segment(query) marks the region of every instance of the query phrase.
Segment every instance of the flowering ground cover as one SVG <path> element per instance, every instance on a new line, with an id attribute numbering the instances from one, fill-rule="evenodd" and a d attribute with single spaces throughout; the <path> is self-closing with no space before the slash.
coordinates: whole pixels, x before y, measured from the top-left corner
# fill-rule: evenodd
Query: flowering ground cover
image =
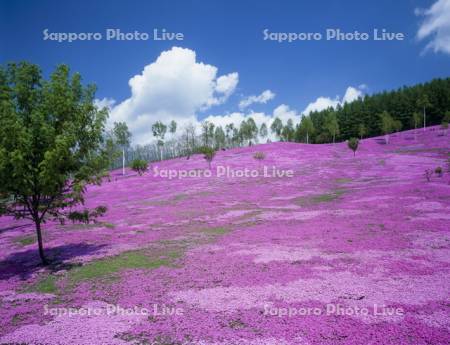
<path id="1" fill-rule="evenodd" d="M 141 176 L 130 172 L 124 177 L 115 171 L 103 185 L 90 187 L 86 196 L 88 206 L 108 205 L 108 213 L 95 225 L 45 223 L 44 234 L 47 253 L 54 263 L 46 269 L 39 265 L 33 225 L 4 217 L 0 221 L 0 344 L 249 344 L 450 344 L 450 176 L 446 163 L 450 153 L 450 137 L 431 127 L 425 131 L 409 131 L 392 135 L 387 146 L 382 137 L 362 140 L 355 157 L 345 144 L 310 145 L 289 143 L 273 143 L 218 152 L 212 164 L 212 172 L 220 166 L 235 172 L 246 168 L 259 171 L 258 176 L 201 176 L 172 179 L 149 172 Z M 160 171 L 205 171 L 209 164 L 200 155 L 153 164 Z M 424 170 L 443 167 L 444 175 L 434 174 L 427 181 Z M 275 175 L 272 166 L 279 171 L 293 170 L 293 177 Z M 253 159 L 255 152 L 265 152 L 264 160 Z M 269 177 L 261 174 L 267 166 Z"/>

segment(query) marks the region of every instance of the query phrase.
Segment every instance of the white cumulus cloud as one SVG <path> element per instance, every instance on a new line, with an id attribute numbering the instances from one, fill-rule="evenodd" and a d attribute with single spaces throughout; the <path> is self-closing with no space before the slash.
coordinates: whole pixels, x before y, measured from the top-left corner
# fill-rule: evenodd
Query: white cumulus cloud
<path id="1" fill-rule="evenodd" d="M 450 0 L 437 0 L 429 9 L 416 9 L 415 14 L 425 18 L 421 24 L 417 33 L 417 39 L 422 40 L 429 38 L 430 40 L 427 44 L 425 50 L 431 49 L 435 52 L 441 52 L 450 54 Z"/>
<path id="2" fill-rule="evenodd" d="M 350 87 L 347 88 L 344 96 L 341 103 L 350 103 L 354 101 L 363 96 L 363 92 L 361 89 L 355 88 L 350 86 Z"/>
<path id="3" fill-rule="evenodd" d="M 273 113 L 273 117 L 276 118 L 277 117 L 281 119 L 284 124 L 290 119 L 295 123 L 293 124 L 300 122 L 301 116 L 302 115 L 295 110 L 291 109 L 288 105 L 282 104 L 280 105 L 274 109 Z"/>
<path id="4" fill-rule="evenodd" d="M 102 99 L 96 99 L 94 100 L 94 104 L 97 108 L 102 109 L 106 107 L 109 110 L 111 110 L 115 104 L 116 102 L 115 100 L 111 98 L 106 97 Z"/>
<path id="5" fill-rule="evenodd" d="M 198 116 L 206 110 L 216 105 L 225 103 L 235 91 L 239 82 L 239 74 L 235 72 L 223 75 L 218 75 L 218 67 L 198 61 L 195 52 L 189 49 L 174 47 L 172 49 L 162 52 L 156 60 L 143 68 L 142 72 L 129 79 L 130 97 L 119 103 L 110 98 L 96 99 L 95 104 L 100 108 L 107 107 L 110 111 L 109 126 L 118 121 L 126 122 L 133 136 L 133 144 L 146 144 L 154 141 L 151 131 L 151 125 L 157 121 L 162 121 L 167 124 L 174 119 L 178 124 L 178 133 L 182 133 L 184 127 L 188 124 L 193 124 L 200 134 L 201 122 Z M 320 97 L 308 105 L 304 111 L 300 112 L 284 104 L 279 105 L 271 112 L 256 112 L 245 109 L 253 103 L 266 103 L 274 98 L 275 94 L 269 90 L 265 90 L 261 94 L 250 96 L 242 100 L 239 105 L 240 111 L 226 114 L 209 115 L 202 118 L 224 128 L 231 122 L 237 127 L 246 119 L 252 116 L 259 128 L 264 122 L 269 128 L 276 117 L 280 118 L 285 125 L 290 118 L 296 124 L 300 122 L 302 116 L 313 110 L 321 110 L 347 102 L 351 102 L 363 95 L 363 90 L 366 86 L 348 87 L 343 97 L 330 98 L 326 97 Z M 269 138 L 275 140 L 274 136 L 270 133 Z"/>
<path id="6" fill-rule="evenodd" d="M 217 67 L 197 61 L 195 52 L 189 49 L 174 47 L 172 49 L 162 52 L 156 61 L 144 67 L 143 71 L 129 80 L 129 84 L 131 91 L 130 97 L 116 105 L 109 103 L 111 109 L 110 122 L 125 121 L 133 134 L 133 142 L 142 144 L 152 142 L 151 128 L 152 124 L 159 120 L 167 122 L 171 120 L 177 121 L 181 127 L 188 122 L 196 122 L 196 115 L 198 111 L 207 109 L 212 106 L 225 102 L 234 91 L 238 83 L 238 73 L 232 73 L 217 77 Z M 108 100 L 97 101 L 102 104 L 108 104 Z"/>
<path id="7" fill-rule="evenodd" d="M 309 103 L 303 112 L 303 113 L 307 115 L 313 111 L 319 111 L 324 110 L 331 107 L 335 109 L 338 105 L 342 105 L 345 103 L 350 103 L 356 100 L 364 94 L 362 90 L 367 87 L 363 84 L 357 88 L 350 86 L 347 88 L 345 93 L 342 99 L 337 95 L 334 99 L 322 96 L 317 98 L 314 102 Z"/>
<path id="8" fill-rule="evenodd" d="M 264 104 L 271 100 L 275 97 L 275 93 L 274 93 L 270 90 L 265 90 L 259 95 L 252 95 L 244 99 L 239 103 L 239 107 L 241 110 L 255 103 L 260 103 Z"/>
<path id="9" fill-rule="evenodd" d="M 209 99 L 207 103 L 203 108 L 205 109 L 210 107 L 214 105 L 218 105 L 226 102 L 230 95 L 234 92 L 239 81 L 239 76 L 237 72 L 234 72 L 227 75 L 220 76 L 216 81 L 214 90 L 218 95 Z"/>
<path id="10" fill-rule="evenodd" d="M 304 114 L 308 114 L 311 112 L 315 111 L 319 111 L 332 107 L 336 107 L 340 102 L 338 97 L 334 99 L 333 99 L 326 97 L 322 97 L 322 96 L 317 98 L 314 102 L 309 103 L 303 112 Z"/>

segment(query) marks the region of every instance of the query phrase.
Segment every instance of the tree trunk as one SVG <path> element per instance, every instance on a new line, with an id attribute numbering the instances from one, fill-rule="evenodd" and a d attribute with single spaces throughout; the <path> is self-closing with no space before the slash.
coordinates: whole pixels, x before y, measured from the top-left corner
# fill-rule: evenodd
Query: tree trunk
<path id="1" fill-rule="evenodd" d="M 35 221 L 35 225 L 37 234 L 38 245 L 39 251 L 39 255 L 41 259 L 43 265 L 48 265 L 48 262 L 44 254 L 42 237 L 41 228 L 41 223 L 38 219 L 38 221 Z"/>
<path id="2" fill-rule="evenodd" d="M 308 145 L 309 143 L 309 135 L 307 131 L 306 135 L 306 139 Z"/>
<path id="3" fill-rule="evenodd" d="M 123 147 L 122 154 L 122 172 L 124 176 L 125 174 L 125 150 Z"/>

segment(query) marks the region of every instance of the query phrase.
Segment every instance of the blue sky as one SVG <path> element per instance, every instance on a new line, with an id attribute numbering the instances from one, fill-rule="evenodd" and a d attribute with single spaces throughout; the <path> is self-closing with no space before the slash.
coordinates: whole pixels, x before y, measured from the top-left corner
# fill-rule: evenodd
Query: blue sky
<path id="1" fill-rule="evenodd" d="M 450 33 L 448 27 L 435 28 L 433 22 L 448 16 L 449 0 L 441 0 L 441 7 L 431 11 L 434 1 L 416 0 L 338 1 L 119 1 L 0 1 L 0 63 L 25 59 L 40 65 L 47 75 L 58 63 L 66 63 L 75 71 L 80 72 L 86 82 L 95 82 L 98 87 L 98 98 L 114 99 L 116 106 L 130 97 L 129 79 L 142 73 L 144 67 L 156 61 L 162 52 L 171 50 L 173 46 L 187 48 L 196 54 L 196 64 L 200 62 L 216 67 L 217 71 L 210 81 L 217 82 L 217 78 L 234 72 L 238 74 L 238 82 L 223 94 L 217 93 L 216 101 L 208 105 L 195 101 L 191 108 L 182 106 L 174 116 L 177 120 L 183 111 L 191 112 L 185 115 L 200 120 L 212 115 L 240 113 L 244 116 L 252 112 L 264 113 L 270 117 L 278 106 L 283 105 L 297 116 L 311 103 L 322 97 L 331 101 L 342 100 L 348 87 L 353 87 L 360 92 L 369 93 L 396 88 L 450 75 L 450 48 L 445 46 L 445 34 Z M 263 39 L 263 30 L 267 29 L 271 32 L 323 32 L 329 28 L 338 28 L 345 32 L 359 31 L 372 33 L 374 28 L 404 33 L 405 41 L 301 41 L 280 43 Z M 43 31 L 46 27 L 51 32 L 104 32 L 108 28 L 117 28 L 124 32 L 136 31 L 152 33 L 154 28 L 184 33 L 184 41 L 81 41 L 60 43 L 43 39 Z M 157 90 L 158 99 L 167 98 L 156 107 L 141 105 L 143 115 L 148 114 L 153 120 L 159 116 L 168 119 L 173 109 L 166 110 L 164 106 L 185 97 Z M 261 94 L 264 90 L 270 90 L 276 96 L 264 103 L 255 102 L 244 109 L 239 108 L 238 103 L 249 96 Z M 427 20 L 430 28 L 424 28 L 423 39 L 419 40 L 416 33 Z M 116 115 L 118 119 L 140 116 L 134 108 L 133 113 Z M 195 87 L 195 80 L 185 81 L 183 76 L 178 81 Z M 153 87 L 154 75 L 144 84 L 148 89 Z M 136 122 L 133 129 L 138 133 L 140 125 Z M 431 47 L 425 50 L 428 43 Z"/>

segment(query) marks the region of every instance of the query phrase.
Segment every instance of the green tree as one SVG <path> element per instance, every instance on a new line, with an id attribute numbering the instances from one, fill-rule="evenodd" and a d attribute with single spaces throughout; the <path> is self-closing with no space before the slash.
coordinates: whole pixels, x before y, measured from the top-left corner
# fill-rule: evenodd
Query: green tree
<path id="1" fill-rule="evenodd" d="M 172 120 L 169 124 L 169 131 L 171 135 L 172 139 L 172 155 L 175 156 L 176 156 L 175 144 L 174 140 L 176 131 L 177 131 L 177 125 L 176 121 Z"/>
<path id="2" fill-rule="evenodd" d="M 212 123 L 208 121 L 204 121 L 202 124 L 202 131 L 203 145 L 206 146 L 210 146 L 210 141 L 212 142 L 214 137 L 214 133 L 215 125 Z"/>
<path id="3" fill-rule="evenodd" d="M 281 120 L 277 117 L 276 117 L 272 123 L 270 127 L 271 128 L 271 132 L 276 135 L 278 139 L 280 139 L 283 128 L 283 124 Z"/>
<path id="4" fill-rule="evenodd" d="M 65 65 L 58 66 L 48 80 L 44 79 L 38 66 L 24 62 L 0 67 L 0 204 L 0 215 L 8 215 L 33 221 L 37 235 L 39 254 L 43 264 L 48 263 L 44 253 L 42 234 L 42 226 L 49 218 L 58 220 L 62 223 L 66 220 L 89 222 L 107 211 L 103 205 L 93 209 L 73 209 L 84 202 L 84 193 L 88 184 L 99 183 L 106 174 L 109 161 L 104 144 L 104 128 L 108 113 L 105 108 L 100 110 L 94 104 L 96 86 L 82 86 L 80 74 L 70 74 L 69 68 Z"/>
<path id="5" fill-rule="evenodd" d="M 148 168 L 148 164 L 146 160 L 137 158 L 138 159 L 134 159 L 131 163 L 131 168 L 134 172 L 135 171 L 141 176 L 146 172 Z"/>
<path id="6" fill-rule="evenodd" d="M 225 133 L 222 127 L 221 126 L 217 126 L 214 133 L 214 137 L 215 145 L 217 149 L 222 149 L 224 146 L 225 148 L 226 142 Z"/>
<path id="7" fill-rule="evenodd" d="M 442 119 L 442 122 L 445 122 L 450 123 L 450 110 L 449 110 L 447 111 L 446 111 Z"/>
<path id="8" fill-rule="evenodd" d="M 196 146 L 196 131 L 195 127 L 192 123 L 188 123 L 184 128 L 185 134 L 184 133 L 185 148 L 187 159 L 189 159 Z"/>
<path id="9" fill-rule="evenodd" d="M 420 123 L 421 117 L 420 113 L 416 112 L 414 112 L 411 119 L 411 122 L 414 127 L 415 131 L 416 130 L 419 123 Z"/>
<path id="10" fill-rule="evenodd" d="M 359 145 L 359 140 L 356 138 L 350 138 L 348 141 L 348 146 L 353 152 L 355 157 L 355 155 Z"/>
<path id="11" fill-rule="evenodd" d="M 426 128 L 426 108 L 430 107 L 431 105 L 429 101 L 428 95 L 425 93 L 421 93 L 421 94 L 417 100 L 417 107 L 423 110 L 423 122 L 424 132 Z"/>
<path id="12" fill-rule="evenodd" d="M 108 130 L 104 135 L 104 147 L 110 162 L 110 166 L 109 167 L 113 169 L 114 168 L 113 163 L 120 155 L 120 154 L 117 149 L 117 145 L 115 136 L 113 130 Z"/>
<path id="13" fill-rule="evenodd" d="M 403 126 L 401 121 L 399 120 L 393 120 L 392 127 L 393 125 L 393 130 L 396 132 L 400 132 L 402 130 Z"/>
<path id="14" fill-rule="evenodd" d="M 449 127 L 449 123 L 445 121 L 442 121 L 441 126 L 442 131 L 443 129 L 443 134 L 446 135 L 447 135 L 448 127 Z"/>
<path id="15" fill-rule="evenodd" d="M 163 160 L 163 154 L 164 138 L 167 131 L 167 126 L 160 121 L 158 121 L 152 125 L 152 132 L 154 137 L 157 138 L 157 146 L 159 147 L 160 151 L 160 159 Z"/>
<path id="16" fill-rule="evenodd" d="M 450 111 L 446 111 L 442 119 L 441 126 L 441 127 L 443 130 L 444 135 L 447 135 L 448 127 L 449 127 L 450 117 Z"/>
<path id="17" fill-rule="evenodd" d="M 232 144 L 232 140 L 233 136 L 234 124 L 232 123 L 230 123 L 225 126 L 225 129 L 227 145 L 231 146 Z"/>
<path id="18" fill-rule="evenodd" d="M 331 112 L 326 118 L 325 127 L 328 133 L 332 136 L 333 140 L 333 143 L 335 143 L 335 140 L 336 136 L 340 134 L 340 130 L 339 125 L 336 114 L 335 112 Z"/>
<path id="19" fill-rule="evenodd" d="M 268 134 L 268 129 L 266 123 L 262 123 L 262 125 L 261 125 L 259 130 L 259 134 L 263 140 L 264 139 L 267 138 Z"/>
<path id="20" fill-rule="evenodd" d="M 175 135 L 177 128 L 177 123 L 173 120 L 172 120 L 169 125 L 169 131 L 173 137 Z"/>
<path id="21" fill-rule="evenodd" d="M 233 145 L 237 146 L 241 146 L 243 143 L 243 138 L 242 131 L 239 129 L 235 127 L 233 129 L 232 139 Z"/>
<path id="22" fill-rule="evenodd" d="M 202 148 L 201 146 L 200 152 L 204 155 L 204 159 L 208 162 L 208 166 L 210 170 L 211 168 L 211 163 L 213 160 L 215 156 L 216 152 L 214 149 L 209 146 L 203 146 Z"/>
<path id="23" fill-rule="evenodd" d="M 332 139 L 326 128 L 326 118 L 331 111 L 335 112 L 337 117 L 340 129 L 340 133 L 339 138 L 344 140 L 353 137 L 359 137 L 358 125 L 362 123 L 367 128 L 367 132 L 366 136 L 377 136 L 383 134 L 380 126 L 379 115 L 382 111 L 387 111 L 393 118 L 401 121 L 406 129 L 410 129 L 416 126 L 414 122 L 409 121 L 408 117 L 416 111 L 420 112 L 420 117 L 423 117 L 424 109 L 417 101 L 420 95 L 425 94 L 429 97 L 429 106 L 425 107 L 426 117 L 426 125 L 428 126 L 441 124 L 443 114 L 450 109 L 450 78 L 433 79 L 426 83 L 413 86 L 403 87 L 400 89 L 367 95 L 350 103 L 345 104 L 332 110 L 326 109 L 319 111 L 313 111 L 309 115 L 314 125 L 316 134 L 313 138 L 316 143 L 332 141 Z M 416 121 L 419 128 L 423 120 Z"/>
<path id="24" fill-rule="evenodd" d="M 258 133 L 258 128 L 255 122 L 252 117 L 247 118 L 249 119 L 243 121 L 241 124 L 240 130 L 244 140 L 247 140 L 249 145 L 253 144 L 252 143 L 252 139 L 256 141 Z"/>
<path id="25" fill-rule="evenodd" d="M 282 130 L 281 136 L 283 140 L 288 142 L 293 141 L 295 132 L 292 118 L 287 121 L 286 127 L 285 125 Z"/>
<path id="26" fill-rule="evenodd" d="M 303 116 L 300 123 L 297 127 L 295 137 L 296 135 L 296 140 L 300 142 L 301 141 L 305 140 L 307 144 L 309 144 L 310 138 L 310 137 L 314 132 L 315 131 L 313 122 L 309 116 Z"/>
<path id="27" fill-rule="evenodd" d="M 365 135 L 367 134 L 367 130 L 364 124 L 360 124 L 358 128 L 358 133 L 361 140 L 362 140 Z"/>
<path id="28" fill-rule="evenodd" d="M 385 140 L 387 145 L 389 142 L 389 134 L 393 132 L 394 128 L 394 121 L 390 114 L 386 111 L 383 111 L 380 115 L 382 133 L 385 135 Z"/>
<path id="29" fill-rule="evenodd" d="M 124 176 L 125 174 L 125 149 L 130 145 L 131 133 L 129 132 L 127 124 L 124 122 L 115 122 L 114 124 L 114 128 L 113 130 L 116 143 L 121 147 L 122 151 L 122 172 Z"/>

